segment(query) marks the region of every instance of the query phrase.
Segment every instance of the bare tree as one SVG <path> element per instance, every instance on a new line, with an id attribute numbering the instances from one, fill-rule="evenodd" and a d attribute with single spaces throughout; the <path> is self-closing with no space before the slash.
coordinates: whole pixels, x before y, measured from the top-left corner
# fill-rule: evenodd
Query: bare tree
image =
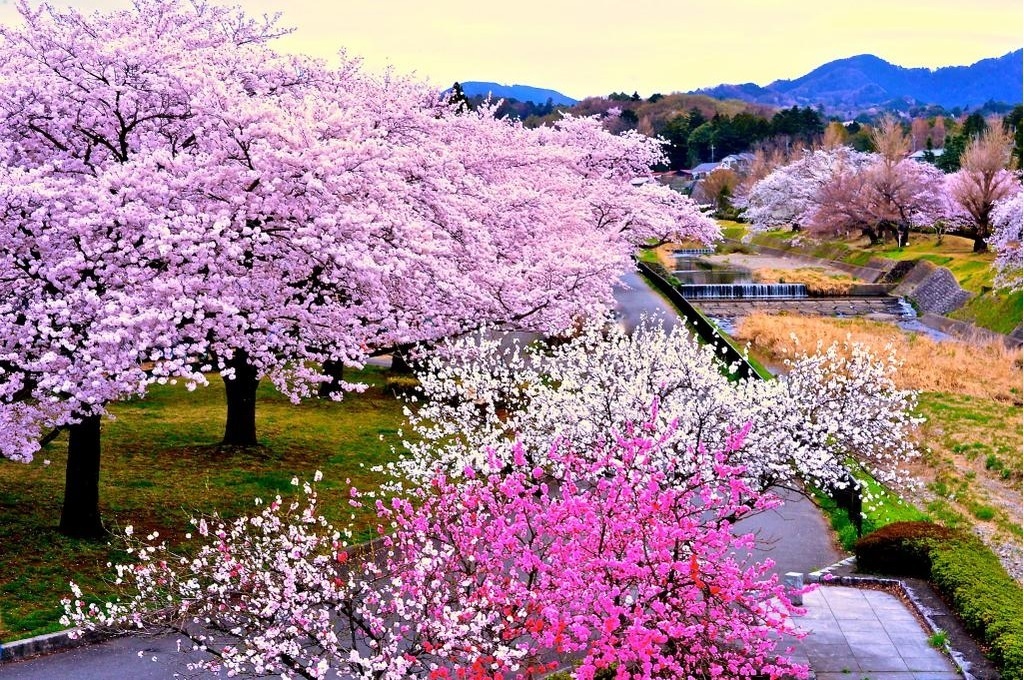
<path id="1" fill-rule="evenodd" d="M 932 147 L 938 149 L 944 147 L 946 138 L 945 120 L 942 116 L 938 116 L 935 121 L 931 129 L 930 136 Z"/>
<path id="2" fill-rule="evenodd" d="M 968 232 L 974 239 L 974 252 L 985 252 L 988 248 L 987 240 L 992 234 L 992 212 L 997 202 L 1009 196 L 1018 184 L 1014 174 L 1007 170 L 1010 160 L 1012 139 L 999 127 L 991 125 L 983 134 L 970 142 L 960 157 L 961 169 L 948 177 L 948 191 L 951 197 L 970 217 Z"/>
<path id="3" fill-rule="evenodd" d="M 926 148 L 931 131 L 931 127 L 927 119 L 921 117 L 912 119 L 911 126 L 911 145 L 912 151 L 918 151 Z"/>
<path id="4" fill-rule="evenodd" d="M 832 149 L 845 144 L 849 134 L 843 125 L 839 122 L 833 121 L 826 128 L 823 134 L 821 147 L 827 149 Z"/>
<path id="5" fill-rule="evenodd" d="M 739 177 L 736 172 L 729 168 L 720 167 L 714 170 L 699 182 L 694 190 L 693 199 L 700 203 L 709 203 L 714 206 L 715 212 L 720 212 L 731 206 L 730 199 L 739 181 Z"/>

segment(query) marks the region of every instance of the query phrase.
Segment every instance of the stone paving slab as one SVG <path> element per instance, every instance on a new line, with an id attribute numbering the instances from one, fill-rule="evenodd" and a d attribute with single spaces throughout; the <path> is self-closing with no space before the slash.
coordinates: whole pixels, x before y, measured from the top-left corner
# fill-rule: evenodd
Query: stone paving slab
<path id="1" fill-rule="evenodd" d="M 963 678 L 947 657 L 930 645 L 926 631 L 903 602 L 889 593 L 875 590 L 835 586 L 822 586 L 802 598 L 808 614 L 794 619 L 795 624 L 810 633 L 795 645 L 794 659 L 807 662 L 817 680 L 953 680 Z"/>

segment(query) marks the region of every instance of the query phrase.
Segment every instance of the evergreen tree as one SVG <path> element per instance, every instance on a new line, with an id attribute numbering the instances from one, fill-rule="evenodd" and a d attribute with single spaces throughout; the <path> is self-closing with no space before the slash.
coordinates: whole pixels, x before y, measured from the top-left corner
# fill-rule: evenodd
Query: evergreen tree
<path id="1" fill-rule="evenodd" d="M 1018 104 L 1003 119 L 1003 129 L 1012 136 L 1013 141 L 1011 151 L 1011 167 L 1018 170 L 1024 167 L 1024 162 L 1022 162 L 1022 133 L 1024 133 L 1024 106 Z"/>
<path id="2" fill-rule="evenodd" d="M 472 104 L 465 94 L 459 82 L 455 82 L 449 92 L 448 101 L 457 107 L 458 113 L 464 113 L 473 110 Z"/>

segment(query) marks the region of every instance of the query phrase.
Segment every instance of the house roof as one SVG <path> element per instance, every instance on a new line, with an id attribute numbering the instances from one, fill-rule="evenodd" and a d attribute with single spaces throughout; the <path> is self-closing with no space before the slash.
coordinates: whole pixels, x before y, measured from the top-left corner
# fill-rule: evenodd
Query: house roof
<path id="1" fill-rule="evenodd" d="M 712 163 L 702 163 L 692 168 L 689 172 L 693 174 L 702 173 L 709 173 L 714 170 L 719 168 L 722 164 L 718 162 Z"/>
<path id="2" fill-rule="evenodd" d="M 910 154 L 909 158 L 916 160 L 920 160 L 924 159 L 928 151 L 927 149 L 923 150 L 920 150 Z M 932 154 L 935 158 L 942 156 L 944 152 L 944 148 L 934 148 L 930 150 Z"/>

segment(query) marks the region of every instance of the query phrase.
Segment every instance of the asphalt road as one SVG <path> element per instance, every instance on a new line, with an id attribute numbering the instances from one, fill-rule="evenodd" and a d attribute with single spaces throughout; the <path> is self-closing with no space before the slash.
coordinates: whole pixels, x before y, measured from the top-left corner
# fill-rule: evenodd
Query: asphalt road
<path id="1" fill-rule="evenodd" d="M 173 637 L 139 638 L 129 636 L 28 660 L 0 665 L 0 679 L 5 680 L 160 680 L 181 675 L 202 678 L 218 677 L 211 674 L 194 674 L 187 670 L 188 657 L 175 652 L 176 643 Z M 781 574 L 791 571 L 808 572 L 835 563 L 843 556 L 833 544 L 831 531 L 820 512 L 802 496 L 790 493 L 784 496 L 786 504 L 744 520 L 737 524 L 739 531 L 756 533 L 757 547 L 751 556 L 760 559 L 768 557 L 775 562 L 774 571 Z M 637 273 L 631 272 L 624 277 L 625 286 L 616 290 L 619 319 L 629 329 L 634 328 L 643 315 L 658 315 L 665 324 L 673 325 L 679 320 L 673 307 L 645 284 Z"/>

